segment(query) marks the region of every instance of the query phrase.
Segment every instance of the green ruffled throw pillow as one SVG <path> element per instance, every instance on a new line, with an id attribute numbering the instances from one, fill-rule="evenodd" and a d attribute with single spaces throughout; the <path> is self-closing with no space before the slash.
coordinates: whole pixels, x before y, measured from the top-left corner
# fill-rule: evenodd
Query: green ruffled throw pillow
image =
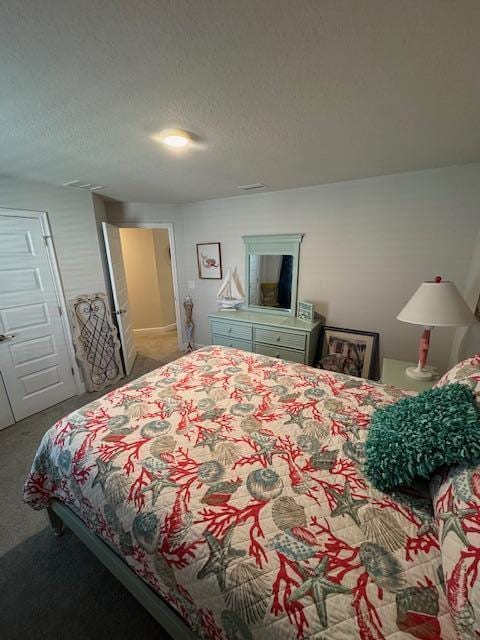
<path id="1" fill-rule="evenodd" d="M 387 491 L 401 485 L 410 485 L 416 476 L 428 478 L 434 470 L 442 466 L 456 463 L 475 464 L 480 463 L 480 413 L 474 401 L 475 397 L 470 388 L 460 382 L 441 387 L 429 389 L 415 396 L 404 398 L 394 404 L 377 409 L 373 415 L 366 442 L 366 460 L 364 471 L 373 486 L 382 491 Z"/>

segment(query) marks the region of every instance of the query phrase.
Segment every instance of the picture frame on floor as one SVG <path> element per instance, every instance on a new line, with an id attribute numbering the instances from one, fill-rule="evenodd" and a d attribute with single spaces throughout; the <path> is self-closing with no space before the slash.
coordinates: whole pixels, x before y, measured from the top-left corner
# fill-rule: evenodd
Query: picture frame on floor
<path id="1" fill-rule="evenodd" d="M 197 243 L 196 247 L 197 253 L 197 259 L 199 278 L 202 279 L 222 279 L 221 247 L 219 242 L 212 242 L 208 243 Z"/>
<path id="2" fill-rule="evenodd" d="M 314 367 L 357 377 L 369 379 L 378 379 L 379 333 L 328 326 L 324 326 L 321 332 L 317 357 Z"/>

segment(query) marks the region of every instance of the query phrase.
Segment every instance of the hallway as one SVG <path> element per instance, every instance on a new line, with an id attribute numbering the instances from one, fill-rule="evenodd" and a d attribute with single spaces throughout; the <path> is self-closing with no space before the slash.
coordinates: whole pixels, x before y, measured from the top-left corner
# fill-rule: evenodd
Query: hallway
<path id="1" fill-rule="evenodd" d="M 178 348 L 177 335 L 177 330 L 172 330 L 167 332 L 150 336 L 144 334 L 134 336 L 135 344 L 137 349 L 138 355 L 146 358 L 150 358 L 164 362 L 168 362 L 176 359 L 184 355 Z"/>

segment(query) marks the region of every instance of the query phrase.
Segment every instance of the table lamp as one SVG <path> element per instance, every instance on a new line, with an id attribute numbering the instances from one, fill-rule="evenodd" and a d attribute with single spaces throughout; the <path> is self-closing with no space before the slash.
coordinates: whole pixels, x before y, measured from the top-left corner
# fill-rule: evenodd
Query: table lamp
<path id="1" fill-rule="evenodd" d="M 431 331 L 435 326 L 453 327 L 474 324 L 477 320 L 453 282 L 445 281 L 438 275 L 433 281 L 423 282 L 396 318 L 401 321 L 425 326 L 420 340 L 418 362 L 418 367 L 407 367 L 406 374 L 412 378 L 426 380 L 432 379 L 436 371 L 431 367 L 426 367 Z"/>

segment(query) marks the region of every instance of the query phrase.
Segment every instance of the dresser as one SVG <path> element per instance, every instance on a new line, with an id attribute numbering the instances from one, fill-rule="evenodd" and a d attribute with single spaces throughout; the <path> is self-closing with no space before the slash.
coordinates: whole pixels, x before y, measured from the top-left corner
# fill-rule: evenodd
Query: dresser
<path id="1" fill-rule="evenodd" d="M 238 311 L 225 311 L 209 314 L 209 323 L 211 344 L 232 347 L 290 361 L 307 364 L 313 364 L 316 353 L 321 320 L 305 321 L 294 317 L 244 310 Z"/>

